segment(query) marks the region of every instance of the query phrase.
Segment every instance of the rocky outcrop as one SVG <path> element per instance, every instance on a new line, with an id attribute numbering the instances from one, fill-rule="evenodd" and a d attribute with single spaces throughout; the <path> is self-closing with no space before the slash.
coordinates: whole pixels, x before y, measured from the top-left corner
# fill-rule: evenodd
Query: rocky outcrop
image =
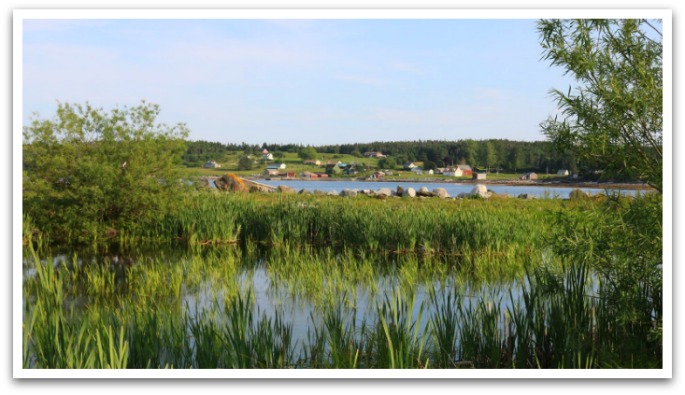
<path id="1" fill-rule="evenodd" d="M 239 177 L 234 174 L 230 173 L 226 173 L 226 174 L 214 180 L 214 182 L 218 190 L 232 192 L 248 192 L 248 188 L 243 180 Z"/>
<path id="2" fill-rule="evenodd" d="M 518 198 L 526 200 L 531 200 L 537 198 L 533 195 L 529 194 L 520 194 L 518 197 Z"/>
<path id="3" fill-rule="evenodd" d="M 305 189 L 301 189 L 298 193 L 298 194 L 307 195 L 311 194 L 311 192 L 309 190 Z"/>
<path id="4" fill-rule="evenodd" d="M 327 196 L 339 196 L 339 193 L 335 190 L 331 190 L 326 193 Z"/>

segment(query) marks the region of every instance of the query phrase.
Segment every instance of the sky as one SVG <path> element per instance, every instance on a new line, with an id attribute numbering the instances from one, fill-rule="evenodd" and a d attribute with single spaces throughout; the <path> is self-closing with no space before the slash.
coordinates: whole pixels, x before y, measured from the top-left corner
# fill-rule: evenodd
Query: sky
<path id="1" fill-rule="evenodd" d="M 25 19 L 23 25 L 23 118 L 25 125 L 32 117 L 53 118 L 58 103 L 89 103 L 105 109 L 138 105 L 143 100 L 160 105 L 160 120 L 170 124 L 184 122 L 190 130 L 190 139 L 235 143 L 291 143 L 313 145 L 383 141 L 486 139 L 490 138 L 532 141 L 545 139 L 538 125 L 558 111 L 550 89 L 567 90 L 572 80 L 543 59 L 535 19 L 399 19 L 185 19 Z"/>

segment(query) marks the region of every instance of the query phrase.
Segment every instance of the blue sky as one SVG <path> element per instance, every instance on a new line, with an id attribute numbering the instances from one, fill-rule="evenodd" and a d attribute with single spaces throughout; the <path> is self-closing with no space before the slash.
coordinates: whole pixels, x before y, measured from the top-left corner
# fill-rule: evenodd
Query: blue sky
<path id="1" fill-rule="evenodd" d="M 544 139 L 538 124 L 558 111 L 549 93 L 552 88 L 567 89 L 571 80 L 542 60 L 535 20 L 465 20 L 329 19 L 307 20 L 152 20 L 89 19 L 83 20 L 23 20 L 23 103 L 24 123 L 37 111 L 42 118 L 53 117 L 58 102 L 88 102 L 106 109 L 137 105 L 143 100 L 161 105 L 161 120 L 168 123 L 185 122 L 191 131 L 190 139 L 225 142 L 318 144 L 429 139 L 446 140 L 500 138 L 531 141 Z"/>

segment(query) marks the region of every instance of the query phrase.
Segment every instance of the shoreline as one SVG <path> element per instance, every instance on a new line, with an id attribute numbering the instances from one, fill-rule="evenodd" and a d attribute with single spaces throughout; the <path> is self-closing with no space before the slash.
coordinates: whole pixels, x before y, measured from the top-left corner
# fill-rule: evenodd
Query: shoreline
<path id="1" fill-rule="evenodd" d="M 474 180 L 440 180 L 418 179 L 393 179 L 389 180 L 383 179 L 375 180 L 371 180 L 359 178 L 316 178 L 316 179 L 297 177 L 286 178 L 274 177 L 269 178 L 259 177 L 243 177 L 244 179 L 254 181 L 292 181 L 317 182 L 315 181 L 334 182 L 364 182 L 373 183 L 382 182 L 415 183 L 450 184 L 469 185 L 474 185 L 478 184 L 489 185 L 520 186 L 545 187 L 548 188 L 578 188 L 601 189 L 647 190 L 654 190 L 648 185 L 643 183 L 629 182 L 624 183 L 620 182 L 576 181 L 530 181 L 508 180 L 481 180 L 481 183 Z"/>

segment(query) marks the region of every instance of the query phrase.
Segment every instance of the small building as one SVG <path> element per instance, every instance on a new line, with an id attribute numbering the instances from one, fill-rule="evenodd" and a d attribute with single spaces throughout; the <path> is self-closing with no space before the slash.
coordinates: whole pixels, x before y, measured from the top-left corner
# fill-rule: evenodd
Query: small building
<path id="1" fill-rule="evenodd" d="M 473 173 L 472 176 L 473 180 L 486 180 L 486 173 Z"/>
<path id="2" fill-rule="evenodd" d="M 272 169 L 266 168 L 268 169 L 265 169 L 263 174 L 266 176 L 278 176 L 279 174 L 279 169 Z"/>
<path id="3" fill-rule="evenodd" d="M 416 166 L 412 168 L 411 167 L 411 171 L 416 174 L 419 175 L 423 174 L 423 170 L 422 167 Z"/>
<path id="4" fill-rule="evenodd" d="M 557 171 L 557 176 L 562 177 L 568 177 L 570 174 L 568 170 L 562 169 Z"/>
<path id="5" fill-rule="evenodd" d="M 403 168 L 406 170 L 411 170 L 417 167 L 417 165 L 412 162 L 408 162 L 403 164 Z"/>
<path id="6" fill-rule="evenodd" d="M 472 176 L 473 172 L 472 168 L 468 165 L 462 164 L 464 165 L 457 165 L 457 169 L 461 170 L 461 176 Z"/>
<path id="7" fill-rule="evenodd" d="M 378 172 L 374 172 L 370 177 L 370 178 L 375 179 L 383 179 L 385 175 L 386 174 L 380 171 L 376 171 Z"/>
<path id="8" fill-rule="evenodd" d="M 362 155 L 369 158 L 383 158 L 387 156 L 382 153 L 383 152 L 366 152 Z"/>
<path id="9" fill-rule="evenodd" d="M 208 161 L 202 166 L 205 168 L 221 168 L 221 165 L 214 161 Z"/>
<path id="10" fill-rule="evenodd" d="M 529 172 L 531 173 L 527 173 L 520 177 L 521 180 L 536 180 L 538 179 L 538 175 L 534 172 Z"/>
<path id="11" fill-rule="evenodd" d="M 321 165 L 321 161 L 319 160 L 306 160 L 305 159 L 304 164 L 308 165 L 319 166 Z"/>
<path id="12" fill-rule="evenodd" d="M 270 161 L 274 159 L 273 154 L 269 153 L 268 153 L 262 155 L 262 160 L 266 161 Z"/>
<path id="13" fill-rule="evenodd" d="M 286 169 L 286 165 L 283 163 L 276 163 L 267 166 L 267 170 L 281 170 Z"/>

